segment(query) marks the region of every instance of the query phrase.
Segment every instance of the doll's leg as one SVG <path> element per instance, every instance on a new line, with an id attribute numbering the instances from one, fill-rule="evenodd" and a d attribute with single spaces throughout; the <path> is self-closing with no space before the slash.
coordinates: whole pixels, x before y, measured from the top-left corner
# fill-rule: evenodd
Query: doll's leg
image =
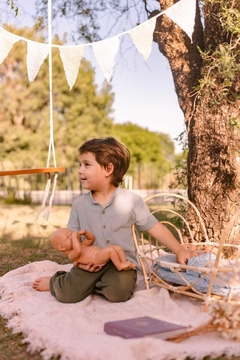
<path id="1" fill-rule="evenodd" d="M 137 277 L 137 271 L 135 270 L 118 271 L 112 262 L 108 262 L 106 266 L 105 265 L 106 270 L 100 280 L 96 283 L 95 292 L 103 296 L 111 302 L 124 302 L 128 300 L 133 295 L 136 283 Z"/>
<path id="2" fill-rule="evenodd" d="M 113 248 L 115 249 L 117 253 L 116 257 L 118 258 L 120 262 L 120 266 L 119 268 L 117 267 L 119 270 L 124 269 L 129 269 L 134 268 L 137 266 L 133 263 L 132 263 L 126 259 L 126 256 L 124 251 L 122 247 L 117 245 Z M 114 262 L 112 259 L 111 260 Z"/>
<path id="3" fill-rule="evenodd" d="M 112 261 L 118 270 L 129 269 L 136 267 L 136 265 L 127 260 L 123 249 L 119 246 L 111 246 L 100 250 L 95 253 L 94 254 L 92 258 L 93 262 L 99 265 L 106 263 L 110 260 Z"/>
<path id="4" fill-rule="evenodd" d="M 127 261 L 125 253 L 122 247 L 120 246 L 114 245 L 113 247 L 116 251 L 118 255 L 118 259 L 119 258 L 121 262 L 123 262 Z"/>

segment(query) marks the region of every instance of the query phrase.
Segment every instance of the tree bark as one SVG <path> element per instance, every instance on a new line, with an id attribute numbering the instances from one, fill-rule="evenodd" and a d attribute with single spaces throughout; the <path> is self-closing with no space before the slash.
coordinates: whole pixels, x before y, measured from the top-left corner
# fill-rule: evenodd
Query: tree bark
<path id="1" fill-rule="evenodd" d="M 174 23 L 165 15 L 158 17 L 154 34 L 154 41 L 158 43 L 159 49 L 168 59 L 172 71 L 175 88 L 180 106 L 184 114 L 188 141 L 188 197 L 197 207 L 200 212 L 207 229 L 209 240 L 219 241 L 226 224 L 239 206 L 239 154 L 240 150 L 238 125 L 239 127 L 240 99 L 240 68 L 233 84 L 227 89 L 228 95 L 223 97 L 223 79 L 219 77 L 217 68 L 212 70 L 211 76 L 215 75 L 214 80 L 215 91 L 205 91 L 200 94 L 194 90 L 204 76 L 208 61 L 201 57 L 199 50 L 207 51 L 211 54 L 222 44 L 229 44 L 233 38 L 223 31 L 220 21 L 216 15 L 220 10 L 220 1 L 208 2 L 203 6 L 204 18 L 204 28 L 201 21 L 199 4 L 196 0 L 197 7 L 192 44 L 188 37 L 178 25 Z M 195 241 L 205 241 L 195 214 L 189 210 L 187 214 L 188 221 L 195 234 Z M 176 3 L 176 0 L 160 0 L 161 12 Z M 233 231 L 228 241 L 235 242 L 239 240 L 237 233 Z M 240 11 L 240 4 L 235 4 L 233 0 L 232 5 Z M 240 48 L 240 44 L 236 42 L 236 55 Z M 226 6 L 230 6 L 230 1 L 226 0 Z M 157 15 L 155 11 L 151 16 Z"/>

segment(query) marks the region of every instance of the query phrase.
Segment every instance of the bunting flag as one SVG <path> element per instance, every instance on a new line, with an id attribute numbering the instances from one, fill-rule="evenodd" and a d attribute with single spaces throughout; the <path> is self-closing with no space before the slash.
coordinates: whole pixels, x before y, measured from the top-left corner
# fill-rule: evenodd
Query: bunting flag
<path id="1" fill-rule="evenodd" d="M 14 44 L 20 40 L 21 39 L 16 36 L 13 36 L 13 35 L 2 28 L 0 28 L 0 63 L 2 63 L 8 55 L 12 48 Z"/>
<path id="2" fill-rule="evenodd" d="M 141 24 L 129 31 L 129 34 L 134 44 L 138 50 L 139 52 L 143 57 L 145 61 L 146 61 L 150 54 L 152 50 L 153 37 L 153 33 L 156 25 L 156 16 Z"/>
<path id="3" fill-rule="evenodd" d="M 196 8 L 196 0 L 181 0 L 175 4 L 171 7 L 164 11 L 164 14 L 168 16 L 171 20 L 179 25 L 182 29 L 189 37 L 192 42 L 192 36 L 194 29 L 195 24 Z"/>
<path id="4" fill-rule="evenodd" d="M 74 85 L 78 75 L 79 69 L 86 46 L 92 46 L 93 51 L 98 64 L 104 75 L 108 83 L 112 80 L 115 58 L 119 48 L 120 41 L 120 37 L 126 34 L 130 36 L 137 49 L 146 61 L 150 54 L 152 49 L 153 35 L 157 18 L 163 14 L 167 15 L 171 20 L 178 24 L 189 37 L 192 41 L 192 35 L 194 30 L 196 10 L 196 0 L 179 0 L 176 4 L 152 18 L 130 30 L 108 39 L 90 44 L 70 46 L 62 46 L 50 44 L 45 44 L 29 40 L 11 33 L 0 27 L 0 63 L 2 63 L 8 55 L 14 44 L 20 40 L 27 42 L 27 65 L 28 77 L 30 82 L 34 81 L 41 66 L 46 57 L 48 56 L 52 46 L 58 48 L 63 65 L 64 70 L 70 91 Z"/>
<path id="5" fill-rule="evenodd" d="M 49 53 L 49 46 L 46 44 L 39 43 L 32 41 L 27 40 L 27 45 L 27 58 L 26 58 L 28 75 L 29 81 L 32 82 L 34 81 L 43 62 L 48 55 Z"/>
<path id="6" fill-rule="evenodd" d="M 92 44 L 93 51 L 100 67 L 108 83 L 111 81 L 113 73 L 114 63 L 115 57 L 118 51 L 120 41 L 118 36 L 116 36 L 103 41 L 96 42 Z"/>
<path id="7" fill-rule="evenodd" d="M 67 81 L 69 86 L 69 90 L 71 90 L 75 83 L 78 75 L 79 69 L 83 55 L 85 50 L 85 46 L 80 45 L 82 46 L 77 46 L 59 47 L 60 56 L 62 61 Z"/>

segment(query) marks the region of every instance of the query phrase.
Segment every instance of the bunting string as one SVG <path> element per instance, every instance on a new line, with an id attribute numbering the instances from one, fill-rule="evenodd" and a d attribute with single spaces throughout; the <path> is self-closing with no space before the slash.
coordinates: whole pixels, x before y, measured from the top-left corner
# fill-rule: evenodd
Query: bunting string
<path id="1" fill-rule="evenodd" d="M 49 20 L 48 29 L 49 42 L 46 44 L 29 40 L 25 38 L 11 33 L 0 27 L 0 63 L 2 63 L 8 55 L 15 43 L 21 40 L 27 42 L 27 67 L 28 77 L 30 82 L 34 81 L 43 62 L 49 55 L 49 72 L 51 67 L 51 58 L 52 48 L 58 48 L 62 62 L 67 82 L 69 86 L 70 91 L 75 83 L 77 78 L 79 69 L 86 47 L 91 47 L 95 56 L 97 62 L 107 82 L 110 83 L 113 76 L 115 58 L 118 52 L 120 44 L 120 38 L 125 35 L 129 35 L 141 56 L 146 62 L 152 50 L 153 34 L 156 24 L 156 19 L 164 14 L 179 26 L 187 34 L 191 41 L 195 23 L 196 7 L 196 0 L 179 0 L 177 3 L 134 28 L 104 40 L 92 43 L 69 46 L 70 45 L 60 45 L 52 44 L 51 9 L 51 1 L 48 1 Z M 54 152 L 53 141 L 51 144 L 52 151 Z"/>
<path id="2" fill-rule="evenodd" d="M 50 135 L 47 162 L 49 168 L 51 155 L 52 153 L 54 165 L 56 167 L 56 161 L 54 143 L 53 118 L 52 70 L 52 48 L 58 48 L 69 89 L 70 91 L 75 83 L 78 75 L 79 69 L 86 47 L 91 46 L 97 62 L 107 82 L 111 82 L 113 75 L 115 59 L 120 45 L 120 38 L 125 35 L 129 35 L 133 43 L 146 62 L 152 50 L 153 34 L 156 24 L 156 19 L 164 14 L 184 30 L 191 40 L 195 24 L 196 4 L 196 0 L 180 0 L 174 5 L 134 28 L 104 40 L 87 44 L 76 45 L 72 46 L 65 46 L 52 44 L 52 14 L 51 10 L 52 6 L 51 0 L 48 0 L 48 44 L 33 41 L 11 33 L 0 27 L 0 64 L 5 60 L 15 43 L 24 40 L 27 44 L 27 54 L 26 61 L 28 77 L 30 83 L 34 81 L 44 60 L 48 57 L 49 71 L 49 97 L 50 119 Z M 50 198 L 48 208 L 44 216 L 47 221 L 50 213 L 54 197 L 58 174 L 55 174 L 53 188 Z M 51 178 L 49 178 L 46 185 L 43 202 L 37 215 L 36 220 L 41 212 L 44 210 L 49 193 L 51 184 Z"/>

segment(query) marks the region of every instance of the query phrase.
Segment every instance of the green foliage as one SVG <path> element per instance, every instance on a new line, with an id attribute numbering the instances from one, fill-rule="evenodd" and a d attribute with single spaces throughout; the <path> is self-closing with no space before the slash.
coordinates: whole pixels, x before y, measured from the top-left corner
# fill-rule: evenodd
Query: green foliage
<path id="1" fill-rule="evenodd" d="M 240 37 L 240 12 L 237 8 L 233 8 L 233 2 L 236 0 L 204 0 L 205 3 L 216 4 L 216 3 L 220 5 L 221 11 L 219 15 L 219 19 L 221 23 L 222 27 L 226 33 L 230 33 L 238 38 Z"/>
<path id="2" fill-rule="evenodd" d="M 228 41 L 226 42 L 221 42 L 214 48 L 210 45 L 205 51 L 199 50 L 204 61 L 203 73 L 198 85 L 195 90 L 199 97 L 200 97 L 207 92 L 211 100 L 212 104 L 220 104 L 225 97 L 229 103 L 235 103 L 240 96 L 238 91 L 234 91 L 234 87 L 239 78 L 240 70 L 240 66 L 239 59 L 240 53 L 238 45 L 240 33 L 240 12 L 237 8 L 233 8 L 228 0 L 205 0 L 205 4 L 211 3 L 212 4 L 218 4 L 219 10 L 217 14 L 211 14 L 211 16 L 221 23 L 223 34 L 225 34 Z"/>
<path id="3" fill-rule="evenodd" d="M 231 8 L 227 7 L 225 3 L 223 1 L 222 8 L 222 15 L 221 13 L 220 20 L 222 25 L 226 32 L 230 33 L 239 38 L 240 36 L 240 11 L 239 11 L 236 9 Z"/>
<path id="4" fill-rule="evenodd" d="M 180 189 L 187 189 L 188 184 L 187 183 L 187 157 L 188 151 L 186 150 L 181 154 L 176 156 L 176 164 L 174 170 L 174 175 L 175 175 L 173 183 L 170 186 L 171 189 L 177 188 Z"/>
<path id="5" fill-rule="evenodd" d="M 77 171 L 78 157 L 78 149 L 81 144 L 91 138 L 96 137 L 115 136 L 129 147 L 132 157 L 132 161 L 129 174 L 135 178 L 135 187 L 144 188 L 156 188 L 164 186 L 166 176 L 174 165 L 174 147 L 173 143 L 168 135 L 151 132 L 136 125 L 129 123 L 123 125 L 115 124 L 111 116 L 114 97 L 111 86 L 104 86 L 100 91 L 94 82 L 95 74 L 91 64 L 83 58 L 81 62 L 78 77 L 73 89 L 69 91 L 58 49 L 53 47 L 52 57 L 53 61 L 52 71 L 53 75 L 53 99 L 54 141 L 57 164 L 67 168 L 67 176 L 60 176 L 58 182 L 58 188 L 65 189 L 79 188 L 79 183 Z M 1 83 L 0 94 L 1 107 L 0 112 L 1 130 L 0 128 L 1 169 L 37 168 L 46 166 L 49 148 L 50 127 L 49 120 L 50 116 L 49 101 L 49 65 L 47 59 L 43 63 L 35 80 L 31 84 L 28 79 L 26 64 L 24 60 L 26 51 L 25 42 L 20 41 L 14 45 L 10 53 L 0 68 Z M 6 180 L 4 186 L 10 191 L 13 187 L 16 194 L 16 189 L 32 190 L 30 189 L 44 190 L 46 183 L 46 178 L 40 175 L 23 179 Z M 32 30 L 27 27 L 19 29 L 8 26 L 8 30 L 25 38 L 41 42 L 45 41 L 41 33 L 40 19 Z M 10 194 L 9 201 L 18 201 L 15 195 Z M 54 40 L 54 44 L 62 44 L 57 35 Z M 49 166 L 55 166 L 51 157 Z"/>
<path id="6" fill-rule="evenodd" d="M 112 134 L 126 145 L 129 149 L 131 153 L 131 166 L 128 174 L 133 176 L 136 180 L 135 187 L 140 188 L 155 188 L 164 187 L 165 181 L 164 183 L 165 178 L 169 173 L 171 168 L 175 165 L 174 145 L 169 136 L 169 135 L 152 132 L 128 122 L 123 124 L 116 124 L 112 130 Z"/>
<path id="7" fill-rule="evenodd" d="M 0 203 L 2 202 L 3 204 L 10 205 L 15 204 L 22 205 L 26 205 L 31 204 L 31 195 L 25 192 L 22 199 L 17 197 L 17 195 L 15 191 L 9 191 L 9 188 L 8 190 L 8 194 L 1 199 L 1 196 L 0 199 Z"/>
<path id="8" fill-rule="evenodd" d="M 229 123 L 234 130 L 238 131 L 240 126 L 240 119 L 237 119 L 237 118 L 233 116 L 234 117 L 232 117 L 229 119 Z"/>
<path id="9" fill-rule="evenodd" d="M 209 51 L 205 52 L 200 51 L 203 59 L 207 65 L 205 68 L 203 76 L 199 81 L 199 85 L 197 86 L 196 91 L 200 97 L 206 90 L 212 98 L 212 102 L 215 103 L 217 102 L 220 103 L 223 97 L 227 97 L 228 102 L 235 102 L 240 95 L 232 92 L 232 88 L 234 83 L 237 79 L 240 71 L 240 65 L 238 62 L 239 52 L 235 51 L 234 47 L 230 44 L 224 43 L 220 44 L 214 52 Z"/>
<path id="10" fill-rule="evenodd" d="M 49 120 L 50 116 L 49 99 L 48 60 L 43 63 L 34 82 L 29 83 L 25 61 L 26 44 L 18 41 L 0 68 L 1 81 L 0 96 L 1 103 L 0 114 L 1 127 L 0 132 L 1 158 L 1 165 L 2 169 L 11 168 L 34 168 L 46 166 L 49 143 Z M 58 49 L 53 50 L 53 103 L 54 139 L 57 162 L 59 164 L 61 158 L 61 166 L 71 167 L 76 165 L 76 161 L 80 144 L 91 137 L 101 137 L 109 134 L 113 125 L 113 119 L 109 116 L 114 98 L 110 85 L 99 92 L 94 82 L 94 71 L 89 62 L 83 60 L 79 70 L 79 74 L 73 90 L 69 91 Z M 23 28 L 19 30 L 9 27 L 8 30 L 26 38 L 31 39 L 38 41 L 44 40 L 36 29 Z M 55 37 L 55 43 L 60 43 L 59 39 Z M 54 165 L 51 158 L 50 165 Z"/>

